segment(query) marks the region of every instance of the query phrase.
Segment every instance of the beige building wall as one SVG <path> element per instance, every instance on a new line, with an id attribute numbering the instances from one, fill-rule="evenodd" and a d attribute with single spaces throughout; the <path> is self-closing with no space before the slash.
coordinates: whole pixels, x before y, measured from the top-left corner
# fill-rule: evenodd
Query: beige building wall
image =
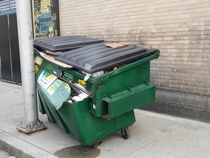
<path id="1" fill-rule="evenodd" d="M 190 95 L 191 99 L 197 96 L 204 96 L 207 101 L 201 108 L 205 108 L 209 111 L 210 103 L 209 96 L 210 98 L 210 0 L 129 0 L 131 1 L 123 0 L 59 0 L 60 18 L 60 23 L 61 35 L 82 35 L 99 38 L 112 41 L 119 41 L 126 42 L 148 48 L 156 48 L 160 50 L 161 54 L 160 58 L 151 62 L 151 81 L 157 85 L 157 90 L 166 92 L 170 92 L 178 94 Z M 180 105 L 187 100 L 182 98 L 181 98 Z M 186 101 L 186 105 L 190 102 Z M 164 93 L 163 96 L 157 96 L 160 97 L 164 97 Z M 195 104 L 195 106 L 200 106 Z"/>

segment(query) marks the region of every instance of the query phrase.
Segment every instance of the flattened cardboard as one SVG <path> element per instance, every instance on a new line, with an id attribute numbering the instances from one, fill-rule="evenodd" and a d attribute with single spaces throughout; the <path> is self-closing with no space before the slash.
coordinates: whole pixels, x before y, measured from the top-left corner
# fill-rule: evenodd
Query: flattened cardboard
<path id="1" fill-rule="evenodd" d="M 126 45 L 128 44 L 122 43 L 109 43 L 105 44 L 105 45 L 112 48 L 116 48 L 121 47 Z"/>
<path id="2" fill-rule="evenodd" d="M 69 69 L 73 68 L 73 66 L 63 63 L 54 59 L 55 56 L 54 55 L 50 55 L 39 51 L 36 49 L 37 52 L 44 58 L 51 62 L 64 68 L 69 68 Z"/>

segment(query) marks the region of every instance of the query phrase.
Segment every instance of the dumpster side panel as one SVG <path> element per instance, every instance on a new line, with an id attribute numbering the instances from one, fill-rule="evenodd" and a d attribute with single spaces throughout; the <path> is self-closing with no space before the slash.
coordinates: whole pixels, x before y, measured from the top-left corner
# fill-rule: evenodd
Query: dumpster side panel
<path id="1" fill-rule="evenodd" d="M 104 98 L 110 98 L 114 97 L 114 95 L 126 92 L 128 92 L 129 96 L 131 98 L 135 96 L 135 98 L 139 98 L 141 97 L 141 93 L 136 94 L 138 92 L 133 92 L 129 93 L 129 91 L 133 91 L 131 90 L 136 88 L 134 87 L 140 87 L 146 84 L 150 85 L 149 80 L 150 82 L 150 62 L 146 62 L 146 63 L 138 65 L 137 66 L 122 72 L 119 69 L 117 72 L 113 72 L 114 74 L 107 79 L 108 80 L 102 82 L 97 85 L 93 85 L 95 86 L 94 97 L 91 107 L 91 113 L 98 117 L 103 117 L 101 116 L 107 115 L 108 109 L 106 109 L 110 106 L 108 106 L 101 101 Z M 148 103 L 154 100 L 155 87 L 154 89 L 153 87 L 148 95 L 151 95 L 151 97 L 147 97 L 147 101 L 146 102 Z M 135 106 L 129 109 L 132 110 L 138 107 L 142 106 L 142 104 L 139 104 L 139 106 L 136 106 L 136 104 L 134 104 Z M 144 89 L 150 88 L 150 86 L 145 86 Z M 128 103 L 122 102 L 123 105 Z M 129 100 L 129 99 L 130 98 L 126 99 Z M 127 112 L 129 111 L 124 111 Z"/>
<path id="2" fill-rule="evenodd" d="M 46 94 L 41 91 L 39 91 L 40 97 L 42 101 L 43 104 L 42 104 L 48 116 L 48 119 L 50 122 L 57 123 L 64 132 L 69 133 L 70 131 L 70 130 L 66 124 L 66 121 L 65 123 L 58 114 L 56 109 L 47 98 L 45 95 Z"/>
<path id="3" fill-rule="evenodd" d="M 48 106 L 51 110 L 54 109 L 53 114 L 61 129 L 64 123 L 64 121 L 67 126 L 67 127 L 77 140 L 81 142 L 82 144 L 86 145 L 90 145 L 94 143 L 95 142 L 99 141 L 121 129 L 127 127 L 131 125 L 135 122 L 135 118 L 133 110 L 121 116 L 114 119 L 108 120 L 104 120 L 106 119 L 96 117 L 90 113 L 89 114 L 90 109 L 89 105 L 91 101 L 91 99 L 85 99 L 85 100 L 71 104 L 67 102 L 64 103 L 62 107 L 58 110 L 56 110 L 53 106 L 48 104 Z M 61 125 L 59 121 L 63 121 Z M 65 131 L 68 133 L 70 131 Z"/>
<path id="4" fill-rule="evenodd" d="M 99 83 L 97 88 L 94 94 L 94 98 L 96 99 L 100 99 L 106 96 L 111 95 L 118 93 L 127 89 L 127 87 L 131 88 L 145 83 L 150 81 L 150 62 L 148 62 L 143 64 L 142 64 L 130 69 L 129 69 L 126 71 L 121 72 L 120 69 L 117 71 L 113 71 L 113 75 L 109 77 L 106 81 L 101 81 L 103 82 Z"/>
<path id="5" fill-rule="evenodd" d="M 115 94 L 109 97 L 104 98 L 103 100 L 105 105 L 108 110 L 106 111 L 108 112 L 107 114 L 108 118 L 114 118 L 123 114 L 134 109 L 144 105 L 154 100 L 155 98 L 155 85 L 151 84 L 149 85 L 141 85 L 125 91 Z"/>
<path id="6" fill-rule="evenodd" d="M 62 130 L 67 133 L 71 132 L 78 141 L 85 145 L 90 145 L 105 138 L 106 137 L 118 131 L 131 125 L 135 122 L 135 116 L 133 110 L 113 119 L 109 120 L 106 120 L 102 118 L 96 117 L 89 112 L 90 111 L 90 107 L 91 99 L 89 98 L 82 101 L 71 104 L 67 102 L 64 102 L 64 103 L 60 109 L 56 110 L 55 106 L 50 104 L 52 102 L 48 102 L 44 96 L 46 96 L 40 91 L 38 91 L 40 102 L 41 111 L 42 111 L 46 112 L 49 121 L 53 123 L 57 123 Z"/>
<path id="7" fill-rule="evenodd" d="M 53 115 L 50 111 L 47 104 L 40 94 L 39 90 L 38 92 L 39 104 L 39 111 L 43 114 L 47 114 L 47 115 L 49 122 L 54 123 L 56 123 L 56 121 Z"/>
<path id="8" fill-rule="evenodd" d="M 110 122 L 100 118 L 97 118 L 89 113 L 89 108 L 90 100 L 86 99 L 83 101 L 72 104 L 65 103 L 61 108 L 57 111 L 64 121 L 64 122 L 68 122 L 68 126 L 71 130 L 71 132 L 77 140 L 86 145 L 90 145 L 90 144 L 95 142 L 95 141 L 103 139 L 107 133 L 110 133 L 110 128 L 111 130 L 115 129 L 115 125 L 113 121 L 110 121 Z"/>

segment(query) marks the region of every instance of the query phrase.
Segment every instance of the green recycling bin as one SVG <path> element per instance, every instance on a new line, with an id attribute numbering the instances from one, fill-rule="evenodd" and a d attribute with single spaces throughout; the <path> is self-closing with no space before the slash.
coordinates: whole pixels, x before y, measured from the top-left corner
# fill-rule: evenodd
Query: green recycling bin
<path id="1" fill-rule="evenodd" d="M 73 66 L 73 68 L 65 68 L 41 56 L 39 52 L 35 48 L 35 59 L 39 60 L 36 69 L 36 74 L 39 109 L 42 114 L 47 114 L 49 122 L 57 123 L 62 130 L 67 133 L 71 132 L 78 141 L 85 145 L 96 145 L 106 137 L 116 132 L 121 131 L 122 136 L 125 140 L 130 137 L 128 127 L 132 125 L 135 121 L 134 109 L 143 106 L 155 100 L 155 85 L 150 82 L 150 61 L 159 57 L 159 51 L 155 49 L 145 49 L 132 46 L 123 45 L 115 47 L 106 43 L 101 43 L 65 52 L 55 57 L 56 60 Z M 111 57 L 107 57 L 107 53 L 111 55 Z M 132 54 L 131 52 L 138 52 Z"/>

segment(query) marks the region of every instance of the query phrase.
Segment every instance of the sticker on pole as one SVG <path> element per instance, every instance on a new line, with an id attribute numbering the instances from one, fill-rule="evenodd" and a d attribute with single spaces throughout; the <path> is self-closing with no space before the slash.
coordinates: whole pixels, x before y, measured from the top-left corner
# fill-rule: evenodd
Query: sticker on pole
<path id="1" fill-rule="evenodd" d="M 37 82 L 45 89 L 47 89 L 52 83 L 53 82 L 55 81 L 57 77 L 55 75 L 51 74 L 46 71 L 43 71 L 40 75 Z"/>

